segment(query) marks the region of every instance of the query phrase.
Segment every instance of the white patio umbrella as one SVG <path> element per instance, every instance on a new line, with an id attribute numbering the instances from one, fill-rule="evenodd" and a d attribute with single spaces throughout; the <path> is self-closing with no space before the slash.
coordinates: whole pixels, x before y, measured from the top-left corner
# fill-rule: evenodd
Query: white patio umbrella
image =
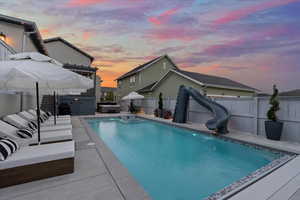
<path id="1" fill-rule="evenodd" d="M 39 93 L 44 94 L 52 94 L 53 91 L 57 91 L 63 94 L 67 94 L 73 92 L 83 92 L 88 89 L 93 87 L 93 81 L 76 73 L 70 71 L 66 69 L 62 68 L 62 64 L 55 60 L 51 58 L 38 53 L 33 52 L 31 53 L 22 53 L 11 56 L 10 60 L 0 62 L 0 89 L 9 91 L 22 92 L 36 93 L 37 109 L 37 115 L 39 120 L 40 116 L 39 101 Z M 40 142 L 40 122 L 38 119 L 38 141 Z M 40 92 L 39 89 L 43 89 Z"/>
<path id="2" fill-rule="evenodd" d="M 129 100 L 142 99 L 145 97 L 141 95 L 136 92 L 132 92 L 122 98 L 122 100 Z"/>
<path id="3" fill-rule="evenodd" d="M 133 100 L 142 99 L 145 97 L 141 95 L 136 92 L 132 92 L 122 98 L 122 100 L 130 100 L 130 104 L 129 111 L 132 112 L 134 112 L 131 110 L 134 110 Z"/>

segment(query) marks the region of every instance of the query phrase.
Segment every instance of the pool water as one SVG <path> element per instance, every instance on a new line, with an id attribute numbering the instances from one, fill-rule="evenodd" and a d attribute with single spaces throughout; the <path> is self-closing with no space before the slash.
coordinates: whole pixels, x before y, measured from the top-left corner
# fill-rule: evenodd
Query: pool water
<path id="1" fill-rule="evenodd" d="M 116 156 L 151 197 L 154 200 L 199 200 L 207 197 L 212 194 L 260 168 L 266 165 L 275 159 L 279 158 L 279 155 L 268 151 L 261 150 L 237 143 L 227 141 L 203 134 L 196 134 L 196 132 L 167 125 L 160 123 L 147 120 L 138 120 L 126 121 L 119 118 L 88 119 L 89 124 Z"/>

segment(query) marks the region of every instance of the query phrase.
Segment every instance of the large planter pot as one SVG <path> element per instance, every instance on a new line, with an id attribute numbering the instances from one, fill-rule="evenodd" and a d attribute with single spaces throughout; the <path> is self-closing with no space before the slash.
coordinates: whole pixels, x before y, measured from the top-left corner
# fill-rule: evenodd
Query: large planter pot
<path id="1" fill-rule="evenodd" d="M 266 121 L 265 122 L 265 128 L 266 136 L 268 139 L 275 140 L 280 140 L 282 132 L 283 127 L 283 123 L 282 122 Z"/>

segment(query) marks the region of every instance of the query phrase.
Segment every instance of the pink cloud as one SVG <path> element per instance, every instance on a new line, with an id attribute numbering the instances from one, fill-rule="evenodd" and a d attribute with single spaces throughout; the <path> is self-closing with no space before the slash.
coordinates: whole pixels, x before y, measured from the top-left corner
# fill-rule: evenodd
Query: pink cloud
<path id="1" fill-rule="evenodd" d="M 89 31 L 86 31 L 82 33 L 82 36 L 83 40 L 88 40 L 92 38 L 95 34 L 94 33 Z"/>
<path id="2" fill-rule="evenodd" d="M 273 0 L 265 2 L 255 5 L 238 9 L 225 14 L 224 16 L 217 19 L 213 22 L 214 27 L 222 25 L 235 21 L 239 20 L 248 16 L 254 13 L 268 9 L 276 7 L 282 6 L 295 2 L 299 2 L 300 0 Z"/>
<path id="3" fill-rule="evenodd" d="M 190 41 L 197 39 L 201 36 L 201 33 L 197 30 L 179 26 L 175 27 L 169 27 L 165 26 L 163 27 L 151 30 L 147 33 L 146 37 L 148 37 L 155 40 L 165 41 L 169 40 L 173 40 Z"/>
<path id="4" fill-rule="evenodd" d="M 237 39 L 225 42 L 221 44 L 212 45 L 203 50 L 200 54 L 210 56 L 239 56 L 245 53 L 254 52 L 271 48 L 275 48 L 278 44 L 279 43 L 275 42 L 274 38 L 281 37 L 280 38 L 288 36 L 288 35 L 291 31 L 288 26 L 281 25 L 279 26 L 273 26 L 268 28 L 264 30 L 251 35 L 247 35 L 246 37 L 242 37 Z"/>
<path id="5" fill-rule="evenodd" d="M 148 21 L 155 25 L 160 25 L 166 23 L 170 18 L 171 17 L 175 14 L 181 9 L 177 8 L 173 8 L 168 10 L 167 10 L 159 15 L 154 17 L 150 17 L 149 16 Z"/>
<path id="6" fill-rule="evenodd" d="M 75 7 L 88 6 L 97 4 L 106 2 L 108 0 L 69 0 L 66 5 L 66 6 L 71 7 Z"/>

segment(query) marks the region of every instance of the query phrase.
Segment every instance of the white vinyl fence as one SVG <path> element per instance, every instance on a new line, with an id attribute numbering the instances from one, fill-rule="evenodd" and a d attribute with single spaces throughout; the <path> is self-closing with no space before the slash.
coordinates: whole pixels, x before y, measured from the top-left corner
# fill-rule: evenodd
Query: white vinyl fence
<path id="1" fill-rule="evenodd" d="M 229 122 L 229 129 L 233 129 L 258 135 L 265 135 L 264 122 L 267 119 L 266 114 L 270 106 L 268 97 L 252 98 L 213 98 L 219 103 L 225 106 L 231 114 L 231 118 Z M 300 142 L 300 97 L 280 97 L 280 111 L 277 113 L 280 121 L 284 122 L 283 134 L 282 135 L 282 140 L 297 142 Z M 213 116 L 203 107 L 191 99 L 188 111 L 188 121 L 195 123 L 204 123 Z M 135 104 L 141 106 L 146 114 L 153 114 L 154 109 L 158 107 L 158 103 L 157 99 L 148 99 L 136 100 Z M 164 99 L 164 108 L 171 110 L 173 115 L 176 103 L 176 99 Z M 123 111 L 128 111 L 128 102 L 122 101 L 121 106 Z"/>

